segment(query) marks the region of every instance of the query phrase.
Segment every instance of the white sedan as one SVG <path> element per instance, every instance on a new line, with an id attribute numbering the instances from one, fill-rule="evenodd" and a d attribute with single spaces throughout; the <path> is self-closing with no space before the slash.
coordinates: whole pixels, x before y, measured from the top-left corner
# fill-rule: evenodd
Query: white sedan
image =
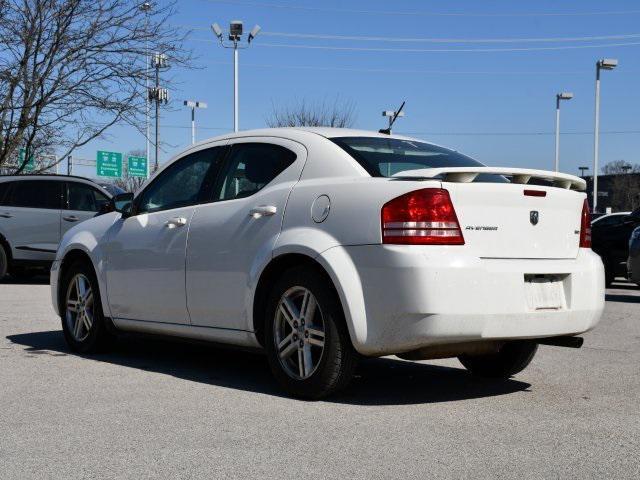
<path id="1" fill-rule="evenodd" d="M 290 128 L 249 131 L 228 135 L 196 144 L 169 162 L 136 195 L 126 194 L 114 198 L 114 211 L 82 223 L 64 235 L 51 272 L 52 297 L 70 348 L 88 353 L 108 345 L 117 330 L 154 333 L 264 349 L 275 377 L 291 395 L 318 399 L 347 385 L 360 358 L 395 354 L 407 359 L 457 357 L 473 374 L 505 378 L 527 367 L 540 343 L 579 347 L 581 339 L 574 336 L 595 327 L 604 307 L 604 279 L 601 259 L 590 249 L 590 225 L 583 180 L 574 176 L 537 170 L 486 167 L 461 153 L 415 139 L 346 129 Z"/>

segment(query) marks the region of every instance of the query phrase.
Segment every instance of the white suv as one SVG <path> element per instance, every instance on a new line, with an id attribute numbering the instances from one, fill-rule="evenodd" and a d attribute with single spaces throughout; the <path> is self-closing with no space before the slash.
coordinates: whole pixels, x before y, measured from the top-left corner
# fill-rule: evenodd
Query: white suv
<path id="1" fill-rule="evenodd" d="M 287 391 L 298 396 L 318 398 L 348 384 L 359 356 L 397 355 L 410 359 L 458 357 L 473 374 L 507 377 L 527 367 L 540 343 L 579 347 L 582 340 L 574 336 L 595 327 L 604 307 L 604 277 L 602 261 L 590 248 L 590 226 L 584 180 L 571 175 L 534 170 L 487 167 L 460 153 L 419 140 L 354 130 L 284 128 L 242 132 L 195 144 L 160 170 L 136 195 L 114 197 L 115 211 L 84 222 L 64 235 L 51 271 L 52 296 L 69 346 L 76 351 L 91 352 L 107 344 L 116 330 L 156 333 L 264 349 L 274 374 Z"/>
<path id="2" fill-rule="evenodd" d="M 8 273 L 19 275 L 29 271 L 31 267 L 48 267 L 54 259 L 59 242 L 65 232 L 78 223 L 92 217 L 109 203 L 110 195 L 96 184 L 84 178 L 58 175 L 26 175 L 22 176 L 0 176 L 0 280 Z"/>

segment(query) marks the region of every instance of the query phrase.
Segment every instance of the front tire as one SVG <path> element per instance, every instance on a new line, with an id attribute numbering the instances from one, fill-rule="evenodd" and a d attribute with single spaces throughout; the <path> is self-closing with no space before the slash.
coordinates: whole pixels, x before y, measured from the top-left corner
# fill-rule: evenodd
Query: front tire
<path id="1" fill-rule="evenodd" d="M 462 355 L 458 358 L 463 365 L 472 375 L 481 377 L 506 379 L 522 371 L 529 365 L 536 353 L 538 346 L 534 341 L 523 340 L 521 341 L 512 341 L 508 342 L 496 353 L 477 355 Z"/>
<path id="2" fill-rule="evenodd" d="M 105 350 L 112 342 L 114 338 L 112 333 L 108 331 L 102 309 L 100 294 L 97 279 L 93 268 L 84 261 L 77 261 L 71 265 L 64 275 L 61 282 L 60 299 L 62 327 L 65 339 L 71 350 L 81 353 L 93 353 Z"/>
<path id="3" fill-rule="evenodd" d="M 264 328 L 265 345 L 268 359 L 273 374 L 282 387 L 292 396 L 310 399 L 319 399 L 346 387 L 350 381 L 357 365 L 358 355 L 352 345 L 339 299 L 329 280 L 315 268 L 300 267 L 286 271 L 273 287 L 268 298 Z"/>

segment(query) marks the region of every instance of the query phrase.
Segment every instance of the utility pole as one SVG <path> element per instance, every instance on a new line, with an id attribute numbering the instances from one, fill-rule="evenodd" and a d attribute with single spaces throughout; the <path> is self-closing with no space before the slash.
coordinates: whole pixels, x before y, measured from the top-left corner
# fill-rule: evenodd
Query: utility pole
<path id="1" fill-rule="evenodd" d="M 155 69 L 155 87 L 150 89 L 149 90 L 149 101 L 155 101 L 155 147 L 154 172 L 158 170 L 159 166 L 159 118 L 160 104 L 162 103 L 166 104 L 168 101 L 168 90 L 160 87 L 160 69 L 167 66 L 166 55 L 159 53 L 155 53 L 153 57 L 153 65 Z"/>
<path id="2" fill-rule="evenodd" d="M 243 21 L 234 20 L 230 22 L 228 40 L 232 43 L 225 43 L 223 37 L 223 32 L 221 28 L 216 22 L 210 26 L 213 32 L 219 40 L 222 47 L 227 48 L 232 48 L 234 52 L 233 55 L 234 63 L 233 67 L 234 77 L 233 96 L 234 94 L 234 132 L 238 132 L 239 128 L 239 114 L 238 59 L 238 49 L 248 48 L 253 39 L 255 38 L 261 29 L 260 25 L 255 25 L 248 36 L 247 44 L 242 45 L 241 42 L 243 31 Z"/>
<path id="3" fill-rule="evenodd" d="M 150 148 L 150 99 L 148 94 L 149 88 L 149 69 L 151 61 L 149 54 L 149 42 L 147 37 L 145 44 L 145 89 L 147 93 L 145 104 L 145 136 L 146 148 L 147 170 L 147 178 L 150 174 L 150 164 L 149 160 Z M 149 17 L 149 13 L 151 10 L 152 6 L 150 2 L 143 2 L 139 8 L 145 15 L 145 35 L 148 35 Z"/>
<path id="4" fill-rule="evenodd" d="M 191 143 L 194 144 L 196 135 L 195 120 L 195 112 L 196 108 L 200 108 L 207 109 L 207 104 L 203 102 L 197 101 L 185 100 L 183 104 L 191 109 Z"/>
<path id="5" fill-rule="evenodd" d="M 68 155 L 67 160 L 67 174 L 70 175 L 72 174 L 73 168 L 72 155 Z"/>

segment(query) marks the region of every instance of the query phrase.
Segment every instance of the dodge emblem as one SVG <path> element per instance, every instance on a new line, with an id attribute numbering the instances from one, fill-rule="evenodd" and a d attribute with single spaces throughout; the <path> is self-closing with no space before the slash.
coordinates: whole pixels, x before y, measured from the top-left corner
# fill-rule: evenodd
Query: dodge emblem
<path id="1" fill-rule="evenodd" d="M 539 220 L 539 212 L 537 211 L 530 211 L 530 221 L 532 225 L 537 225 Z"/>

